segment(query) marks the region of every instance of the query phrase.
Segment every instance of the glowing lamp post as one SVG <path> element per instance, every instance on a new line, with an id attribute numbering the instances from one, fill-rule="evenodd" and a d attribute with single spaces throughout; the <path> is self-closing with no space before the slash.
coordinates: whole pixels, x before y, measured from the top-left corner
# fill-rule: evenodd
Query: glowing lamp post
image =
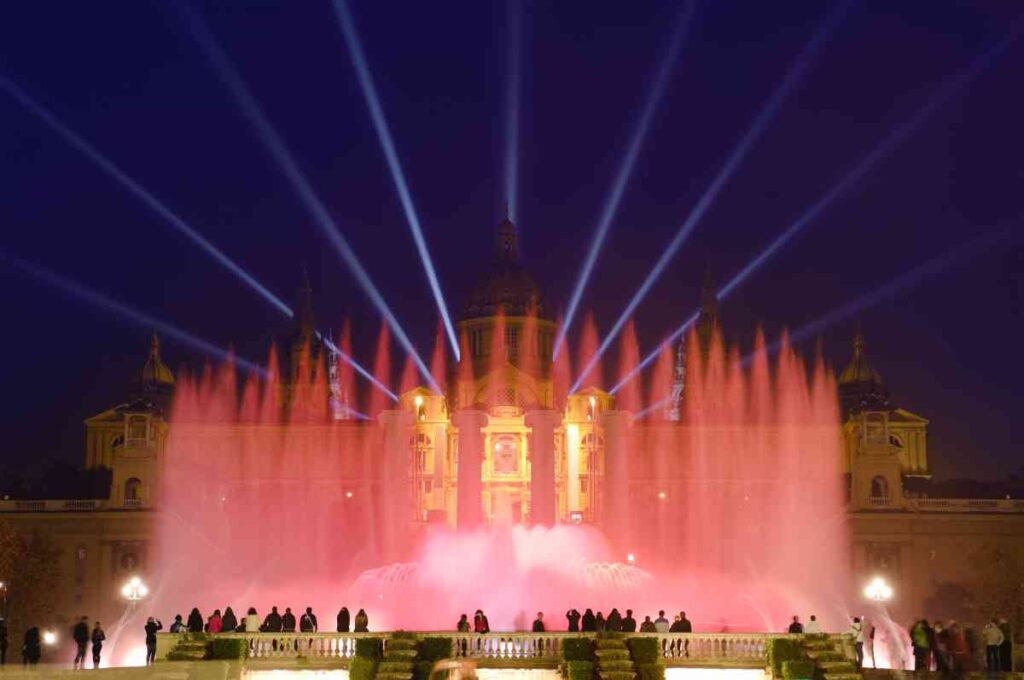
<path id="1" fill-rule="evenodd" d="M 628 553 L 627 556 L 627 563 L 630 565 L 634 565 L 636 561 L 636 558 L 634 553 Z"/>
<path id="2" fill-rule="evenodd" d="M 880 604 L 883 604 L 891 599 L 893 595 L 893 589 L 882 577 L 876 577 L 864 588 L 864 594 L 867 598 Z"/>
<path id="3" fill-rule="evenodd" d="M 148 588 L 139 577 L 132 577 L 121 589 L 122 596 L 133 606 L 148 595 Z"/>
<path id="4" fill-rule="evenodd" d="M 42 633 L 42 640 L 44 644 L 48 646 L 52 646 L 56 645 L 57 641 L 57 636 L 55 632 L 49 630 Z"/>

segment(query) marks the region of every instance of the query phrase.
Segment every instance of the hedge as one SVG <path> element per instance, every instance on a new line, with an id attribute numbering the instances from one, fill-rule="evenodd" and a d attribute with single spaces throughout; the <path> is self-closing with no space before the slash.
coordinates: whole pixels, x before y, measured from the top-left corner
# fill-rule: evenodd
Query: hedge
<path id="1" fill-rule="evenodd" d="M 815 665 L 812 660 L 804 659 L 799 660 L 787 660 L 782 662 L 782 677 L 786 680 L 810 680 L 815 677 Z"/>
<path id="2" fill-rule="evenodd" d="M 805 655 L 800 643 L 798 640 L 787 638 L 774 638 L 769 640 L 766 646 L 766 657 L 767 664 L 772 670 L 773 677 L 778 678 L 782 678 L 783 667 L 783 663 L 787 661 L 796 661 L 805 659 Z"/>
<path id="3" fill-rule="evenodd" d="M 357 656 L 350 661 L 349 670 L 349 680 L 374 680 L 376 673 L 378 662 L 377 660 L 364 657 Z"/>
<path id="4" fill-rule="evenodd" d="M 221 660 L 226 660 L 245 659 L 248 655 L 249 645 L 247 640 L 234 638 L 228 639 L 214 637 L 208 644 L 207 653 L 208 659 Z"/>
<path id="5" fill-rule="evenodd" d="M 415 632 L 402 630 L 398 630 L 391 633 L 390 637 L 393 639 L 417 639 L 417 635 Z"/>
<path id="6" fill-rule="evenodd" d="M 375 637 L 356 638 L 355 652 L 357 657 L 373 660 L 381 660 L 383 651 L 383 638 Z"/>
<path id="7" fill-rule="evenodd" d="M 637 680 L 664 680 L 665 674 L 664 664 L 660 663 L 653 663 L 635 664 L 634 668 L 636 672 Z"/>
<path id="8" fill-rule="evenodd" d="M 578 637 L 580 638 L 567 638 L 562 641 L 562 654 L 564 659 L 568 662 L 590 662 L 594 659 L 593 646 L 593 641 L 588 638 Z"/>
<path id="9" fill-rule="evenodd" d="M 661 644 L 658 638 L 648 637 L 630 637 L 626 641 L 633 662 L 638 665 L 658 663 L 662 657 L 662 653 Z"/>
<path id="10" fill-rule="evenodd" d="M 413 680 L 428 680 L 435 664 L 435 661 L 420 661 L 415 664 L 413 672 Z"/>
<path id="11" fill-rule="evenodd" d="M 566 662 L 567 676 L 567 680 L 593 680 L 594 672 L 594 665 L 591 661 L 574 660 Z"/>
<path id="12" fill-rule="evenodd" d="M 451 657 L 453 650 L 453 642 L 451 638 L 445 637 L 426 637 L 419 641 L 418 652 L 420 661 L 429 662 L 433 662 Z"/>

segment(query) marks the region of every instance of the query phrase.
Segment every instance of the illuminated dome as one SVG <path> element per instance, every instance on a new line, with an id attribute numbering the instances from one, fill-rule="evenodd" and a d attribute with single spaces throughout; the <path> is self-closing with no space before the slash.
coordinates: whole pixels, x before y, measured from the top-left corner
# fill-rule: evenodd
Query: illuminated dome
<path id="1" fill-rule="evenodd" d="M 154 332 L 151 339 L 150 353 L 141 373 L 140 380 L 143 389 L 156 387 L 173 388 L 175 381 L 174 375 L 162 360 L 160 354 L 160 344 L 158 335 Z"/>
<path id="2" fill-rule="evenodd" d="M 516 228 L 507 216 L 499 225 L 496 257 L 492 266 L 478 281 L 472 290 L 462 316 L 463 320 L 495 316 L 500 309 L 507 316 L 525 316 L 532 308 L 540 318 L 550 318 L 545 307 L 540 286 L 530 273 L 521 266 L 519 259 Z"/>
<path id="3" fill-rule="evenodd" d="M 883 410 L 889 407 L 889 393 L 879 373 L 868 362 L 865 355 L 863 334 L 858 330 L 855 337 L 853 355 L 849 364 L 844 368 L 839 377 L 838 387 L 844 413 L 848 414 L 866 410 Z"/>

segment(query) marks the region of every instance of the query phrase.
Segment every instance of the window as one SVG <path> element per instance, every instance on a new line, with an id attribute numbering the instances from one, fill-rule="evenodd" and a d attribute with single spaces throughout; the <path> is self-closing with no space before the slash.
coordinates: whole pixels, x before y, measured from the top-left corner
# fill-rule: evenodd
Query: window
<path id="1" fill-rule="evenodd" d="M 899 448 L 903 448 L 903 443 L 901 439 L 896 435 L 890 434 L 889 437 L 889 443 L 894 447 Z"/>
<path id="2" fill-rule="evenodd" d="M 137 504 L 141 502 L 142 498 L 142 484 L 140 479 L 133 477 L 126 480 L 124 487 L 124 498 L 126 504 Z"/>
<path id="3" fill-rule="evenodd" d="M 888 482 L 883 476 L 876 476 L 871 481 L 871 497 L 874 499 L 889 499 L 889 487 Z"/>
<path id="4" fill-rule="evenodd" d="M 495 474 L 516 474 L 519 470 L 519 442 L 518 437 L 511 435 L 503 435 L 496 438 L 494 445 L 493 465 L 492 467 Z"/>
<path id="5" fill-rule="evenodd" d="M 128 416 L 127 429 L 127 439 L 130 441 L 146 441 L 148 438 L 148 420 L 146 416 L 138 415 Z"/>

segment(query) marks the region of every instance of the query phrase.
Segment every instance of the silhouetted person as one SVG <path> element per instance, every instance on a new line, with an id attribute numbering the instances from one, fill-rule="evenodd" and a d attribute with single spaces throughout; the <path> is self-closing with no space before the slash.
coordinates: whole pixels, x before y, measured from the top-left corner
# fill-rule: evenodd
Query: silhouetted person
<path id="1" fill-rule="evenodd" d="M 211 634 L 215 634 L 220 633 L 223 629 L 223 620 L 219 609 L 215 609 L 213 613 L 206 623 L 206 631 Z"/>
<path id="2" fill-rule="evenodd" d="M 38 664 L 41 654 L 41 639 L 40 632 L 38 627 L 30 627 L 24 634 L 22 651 L 23 663 L 26 665 L 34 665 Z"/>
<path id="3" fill-rule="evenodd" d="M 669 632 L 672 633 L 679 633 L 683 632 L 682 629 L 681 617 L 678 614 L 674 616 L 672 624 L 670 625 Z"/>
<path id="4" fill-rule="evenodd" d="M 169 631 L 171 633 L 182 633 L 187 632 L 187 628 L 184 622 L 181 614 L 176 614 L 174 621 L 171 625 Z"/>
<path id="5" fill-rule="evenodd" d="M 8 628 L 6 620 L 2 617 L 0 617 L 0 666 L 5 665 L 6 661 L 6 656 L 9 642 L 8 637 Z"/>
<path id="6" fill-rule="evenodd" d="M 93 669 L 99 668 L 103 643 L 106 637 L 99 621 L 96 621 L 91 634 Z"/>
<path id="7" fill-rule="evenodd" d="M 587 608 L 584 613 L 581 620 L 581 632 L 596 632 L 596 617 L 590 608 Z"/>
<path id="8" fill-rule="evenodd" d="M 260 620 L 257 611 L 254 607 L 250 607 L 247 611 L 247 614 L 243 623 L 245 633 L 246 632 L 260 632 Z"/>
<path id="9" fill-rule="evenodd" d="M 546 632 L 546 630 L 543 618 L 543 612 L 538 612 L 535 620 L 532 625 L 532 632 L 537 633 L 541 633 Z"/>
<path id="10" fill-rule="evenodd" d="M 74 668 L 84 667 L 87 651 L 87 647 L 90 640 L 90 632 L 87 621 L 87 617 L 82 616 L 72 629 L 72 638 L 76 645 L 76 655 L 74 659 Z"/>
<path id="11" fill-rule="evenodd" d="M 239 624 L 238 620 L 231 607 L 229 605 L 225 610 L 222 619 L 222 629 L 226 632 L 232 632 L 236 630 Z"/>
<path id="12" fill-rule="evenodd" d="M 680 632 L 688 634 L 693 632 L 692 622 L 687 617 L 685 611 L 679 611 L 679 624 Z M 688 639 L 683 640 L 682 649 L 684 656 L 689 657 L 689 644 L 690 640 Z"/>
<path id="13" fill-rule="evenodd" d="M 998 622 L 1001 630 L 1004 636 L 1004 641 L 1000 648 L 1000 671 L 1009 673 L 1013 671 L 1013 632 L 1011 627 L 1006 618 L 1000 618 Z"/>
<path id="14" fill-rule="evenodd" d="M 613 608 L 610 612 L 606 620 L 605 629 L 610 632 L 618 632 L 622 630 L 622 618 L 617 608 Z"/>
<path id="15" fill-rule="evenodd" d="M 803 634 L 804 630 L 802 623 L 800 623 L 798 616 L 794 615 L 791 623 L 788 628 L 787 632 L 790 634 Z"/>
<path id="16" fill-rule="evenodd" d="M 300 620 L 300 632 L 317 632 L 318 628 L 318 621 L 311 607 L 307 607 Z"/>
<path id="17" fill-rule="evenodd" d="M 568 622 L 568 632 L 580 632 L 580 624 L 581 614 L 574 608 L 568 611 L 566 615 Z"/>
<path id="18" fill-rule="evenodd" d="M 190 613 L 187 620 L 187 630 L 191 633 L 201 633 L 204 629 L 204 623 L 203 618 L 198 609 L 199 608 L 193 608 Z"/>
<path id="19" fill-rule="evenodd" d="M 470 632 L 470 624 L 468 620 L 468 616 L 466 614 L 462 614 L 459 619 L 457 623 L 457 631 L 460 632 L 466 633 Z"/>
<path id="20" fill-rule="evenodd" d="M 475 613 L 474 620 L 474 632 L 481 634 L 490 633 L 489 622 L 483 611 L 478 609 Z"/>
<path id="21" fill-rule="evenodd" d="M 350 622 L 350 615 L 347 607 L 341 607 L 337 616 L 337 632 L 349 632 Z"/>
<path id="22" fill-rule="evenodd" d="M 931 653 L 934 660 L 937 672 L 944 674 L 949 673 L 951 669 L 948 650 L 948 642 L 949 636 L 948 632 L 940 621 L 935 621 L 932 627 L 933 632 Z"/>
<path id="23" fill-rule="evenodd" d="M 155 660 L 157 644 L 157 632 L 163 629 L 162 623 L 153 617 L 148 617 L 147 621 L 144 627 L 147 652 L 146 659 L 146 665 L 151 665 Z M 202 631 L 202 624 L 200 621 L 200 632 Z M 199 610 L 194 610 L 197 615 Z"/>
<path id="24" fill-rule="evenodd" d="M 998 620 L 994 619 L 985 625 L 982 631 L 982 635 L 986 648 L 986 668 L 989 674 L 999 673 L 1001 666 L 1001 660 L 1000 649 L 1004 641 L 1004 635 L 998 624 Z"/>
<path id="25" fill-rule="evenodd" d="M 621 632 L 636 632 L 637 628 L 637 623 L 633 615 L 633 611 L 630 609 L 626 609 L 626 616 L 622 619 L 621 628 Z"/>
<path id="26" fill-rule="evenodd" d="M 354 622 L 354 632 L 368 632 L 368 617 L 364 609 L 360 608 L 355 617 Z"/>
<path id="27" fill-rule="evenodd" d="M 858 668 L 863 668 L 864 652 L 864 628 L 863 623 L 859 617 L 854 617 L 850 628 L 848 632 L 853 637 L 855 648 L 855 654 Z"/>
<path id="28" fill-rule="evenodd" d="M 909 631 L 915 662 L 914 670 L 918 672 L 930 670 L 930 659 L 932 631 L 928 623 L 923 617 L 915 622 Z"/>
<path id="29" fill-rule="evenodd" d="M 272 606 L 271 612 L 267 616 L 264 621 L 261 630 L 268 632 L 282 632 L 282 618 L 276 606 Z"/>
<path id="30" fill-rule="evenodd" d="M 598 632 L 602 632 L 606 630 L 606 621 L 601 611 L 598 611 L 595 617 L 595 627 Z"/>
<path id="31" fill-rule="evenodd" d="M 294 615 L 289 607 L 286 607 L 285 613 L 281 616 L 281 630 L 284 632 L 295 632 L 296 628 L 296 620 Z"/>
<path id="32" fill-rule="evenodd" d="M 640 625 L 639 633 L 656 633 L 657 629 L 655 624 L 648 614 Z"/>

